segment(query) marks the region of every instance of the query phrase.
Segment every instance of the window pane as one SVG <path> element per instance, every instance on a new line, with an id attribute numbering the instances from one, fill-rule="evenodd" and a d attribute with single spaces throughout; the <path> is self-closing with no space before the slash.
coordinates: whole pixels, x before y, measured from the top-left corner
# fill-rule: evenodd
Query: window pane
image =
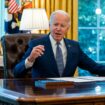
<path id="1" fill-rule="evenodd" d="M 96 27 L 97 26 L 96 21 L 97 21 L 97 17 L 95 13 L 95 10 L 97 6 L 97 2 L 96 1 L 98 0 L 79 0 L 78 4 L 79 2 L 78 6 L 79 4 L 78 8 L 79 14 L 78 20 L 79 24 L 79 27 L 85 26 L 83 27 L 94 27 L 92 26 Z"/>
<path id="2" fill-rule="evenodd" d="M 100 0 L 100 5 L 101 3 L 100 7 L 102 11 L 102 14 L 100 16 L 100 26 L 105 27 L 105 0 Z"/>
<path id="3" fill-rule="evenodd" d="M 1 2 L 2 4 L 1 0 L 0 1 L 0 36 L 2 32 L 2 11 Z"/>
<path id="4" fill-rule="evenodd" d="M 4 0 L 0 0 L 0 37 L 4 35 L 5 31 L 4 33 L 4 11 L 3 13 L 4 9 L 4 3 L 5 1 Z"/>
<path id="5" fill-rule="evenodd" d="M 81 47 L 88 56 L 95 60 L 97 59 L 97 34 L 96 30 L 92 29 L 91 30 L 89 29 L 90 30 L 86 29 L 82 30 L 84 29 L 80 29 L 78 35 L 79 33 L 79 39 L 80 45 Z"/>
<path id="6" fill-rule="evenodd" d="M 100 30 L 99 35 L 100 44 L 99 55 L 99 61 L 105 61 L 105 30 Z"/>

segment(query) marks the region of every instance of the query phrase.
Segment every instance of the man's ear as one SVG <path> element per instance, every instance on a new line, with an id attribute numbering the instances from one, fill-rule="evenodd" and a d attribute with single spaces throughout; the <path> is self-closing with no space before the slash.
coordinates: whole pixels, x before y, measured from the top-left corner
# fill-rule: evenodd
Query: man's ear
<path id="1" fill-rule="evenodd" d="M 68 25 L 67 30 L 69 30 L 70 26 L 71 25 Z"/>

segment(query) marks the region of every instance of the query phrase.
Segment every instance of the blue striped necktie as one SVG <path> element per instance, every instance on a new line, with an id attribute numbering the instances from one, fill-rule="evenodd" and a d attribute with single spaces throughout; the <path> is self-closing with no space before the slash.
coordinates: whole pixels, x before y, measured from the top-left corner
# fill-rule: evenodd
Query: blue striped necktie
<path id="1" fill-rule="evenodd" d="M 56 54 L 56 60 L 59 72 L 59 73 L 61 77 L 64 69 L 64 65 L 63 58 L 62 51 L 60 47 L 60 43 L 58 42 L 57 41 Z"/>

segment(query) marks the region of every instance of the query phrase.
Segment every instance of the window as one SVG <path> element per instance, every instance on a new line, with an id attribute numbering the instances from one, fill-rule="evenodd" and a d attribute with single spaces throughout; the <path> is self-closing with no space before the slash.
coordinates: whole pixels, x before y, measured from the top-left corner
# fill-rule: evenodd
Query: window
<path id="1" fill-rule="evenodd" d="M 104 64 L 105 64 L 105 0 L 79 0 L 78 3 L 78 39 L 80 43 L 81 47 L 88 56 L 97 62 Z M 79 70 L 79 74 L 80 76 L 83 75 L 91 75 L 90 73 L 86 71 L 85 73 L 84 70 Z"/>
<path id="2" fill-rule="evenodd" d="M 3 13 L 4 9 L 4 4 L 5 0 L 0 0 L 0 37 L 4 35 L 4 11 Z"/>

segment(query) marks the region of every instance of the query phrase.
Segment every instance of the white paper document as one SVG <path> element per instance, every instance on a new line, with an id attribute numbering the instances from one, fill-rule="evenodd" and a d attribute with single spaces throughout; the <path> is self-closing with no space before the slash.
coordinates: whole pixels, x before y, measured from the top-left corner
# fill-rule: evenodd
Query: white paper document
<path id="1" fill-rule="evenodd" d="M 105 77 L 101 77 L 89 76 L 84 76 L 82 77 L 77 77 L 80 79 L 85 79 L 97 81 L 105 81 Z"/>
<path id="2" fill-rule="evenodd" d="M 75 77 L 77 78 L 73 77 L 69 77 L 57 78 L 49 78 L 47 79 L 60 80 L 66 81 L 77 82 L 87 82 L 100 81 L 105 81 L 105 77 L 95 77 L 89 76 L 85 76 L 83 77 Z"/>

